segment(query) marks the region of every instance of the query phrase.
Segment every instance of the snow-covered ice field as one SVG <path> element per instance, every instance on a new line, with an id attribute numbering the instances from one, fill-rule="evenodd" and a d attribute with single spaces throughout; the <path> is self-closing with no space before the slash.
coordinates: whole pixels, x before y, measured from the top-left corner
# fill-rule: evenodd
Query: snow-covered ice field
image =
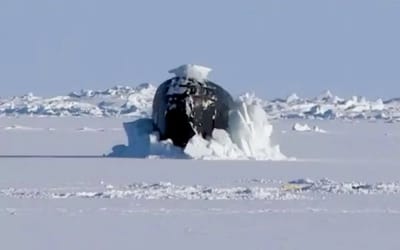
<path id="1" fill-rule="evenodd" d="M 400 218 L 400 123 L 387 123 L 383 121 L 289 120 L 272 121 L 274 128 L 272 143 L 280 145 L 281 152 L 297 160 L 277 161 L 223 161 L 109 158 L 101 156 L 111 152 L 111 146 L 127 142 L 121 123 L 132 118 L 50 117 L 0 117 L 0 245 L 3 249 L 233 249 L 399 249 L 398 227 Z M 303 131 L 293 130 L 295 123 L 306 124 L 312 129 L 315 125 L 326 133 L 314 129 Z"/>

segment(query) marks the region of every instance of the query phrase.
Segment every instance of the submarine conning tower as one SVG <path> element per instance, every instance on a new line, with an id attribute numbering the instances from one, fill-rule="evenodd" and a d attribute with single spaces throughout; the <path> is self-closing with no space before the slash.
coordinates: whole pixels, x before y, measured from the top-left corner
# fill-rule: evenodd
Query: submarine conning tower
<path id="1" fill-rule="evenodd" d="M 171 139 L 175 145 L 184 148 L 188 142 L 195 134 L 199 134 L 206 139 L 210 137 L 214 128 L 223 129 L 227 130 L 228 126 L 229 112 L 233 106 L 234 102 L 230 94 L 220 86 L 215 83 L 208 80 L 208 75 L 212 69 L 199 65 L 187 64 L 171 70 L 168 72 L 175 74 L 175 77 L 169 79 L 161 84 L 158 88 L 154 97 L 152 117 L 154 125 L 160 136 L 160 140 Z"/>

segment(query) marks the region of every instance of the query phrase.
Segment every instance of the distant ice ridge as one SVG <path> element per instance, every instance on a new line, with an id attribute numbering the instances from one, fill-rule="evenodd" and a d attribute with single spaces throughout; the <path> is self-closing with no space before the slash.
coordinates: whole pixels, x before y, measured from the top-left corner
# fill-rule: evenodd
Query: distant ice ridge
<path id="1" fill-rule="evenodd" d="M 381 98 L 372 101 L 368 100 L 364 97 L 354 96 L 348 99 L 341 98 L 333 95 L 330 91 L 327 91 L 322 94 L 313 98 L 301 98 L 295 94 L 290 95 L 285 99 L 277 99 L 264 102 L 264 108 L 270 116 L 277 119 L 282 118 L 288 119 L 292 118 L 303 119 L 341 119 L 348 120 L 359 119 L 396 121 L 400 121 L 400 99 L 391 99 L 384 102 Z"/>
<path id="2" fill-rule="evenodd" d="M 35 96 L 31 93 L 23 96 L 6 99 L 0 99 L 0 116 L 17 116 L 24 115 L 47 116 L 89 116 L 98 117 L 121 116 L 134 116 L 141 117 L 150 115 L 153 97 L 157 87 L 150 84 L 142 84 L 136 87 L 120 86 L 116 86 L 112 88 L 101 91 L 87 90 L 82 90 L 79 92 L 73 92 L 65 96 L 59 96 L 46 98 Z"/>
<path id="3" fill-rule="evenodd" d="M 118 145 L 114 147 L 110 156 L 119 157 L 168 158 L 182 158 L 193 159 L 216 160 L 228 159 L 231 160 L 243 159 L 266 160 L 283 160 L 287 159 L 285 155 L 280 152 L 279 145 L 273 146 L 270 140 L 272 132 L 272 126 L 268 121 L 266 113 L 259 104 L 250 98 L 240 100 L 236 103 L 237 107 L 232 111 L 229 121 L 229 131 L 218 129 L 214 129 L 212 137 L 206 140 L 199 135 L 196 135 L 190 139 L 184 150 L 173 145 L 172 141 L 168 140 L 164 141 L 159 141 L 157 132 L 153 132 L 153 123 L 151 119 L 141 119 L 128 123 L 123 124 L 128 137 L 128 145 Z"/>
<path id="4" fill-rule="evenodd" d="M 19 116 L 23 115 L 44 116 L 83 116 L 106 117 L 125 116 L 138 117 L 149 117 L 151 113 L 152 102 L 156 90 L 156 86 L 149 84 L 142 84 L 136 87 L 122 86 L 116 86 L 112 88 L 100 91 L 94 90 L 82 90 L 78 92 L 73 92 L 65 96 L 59 96 L 46 98 L 36 96 L 31 93 L 19 97 L 5 98 L 0 98 L 0 116 Z M 339 119 L 350 120 L 357 119 L 380 120 L 391 122 L 400 122 L 400 98 L 394 98 L 385 101 L 381 99 L 373 100 L 368 100 L 363 97 L 354 96 L 348 99 L 341 98 L 334 95 L 328 90 L 319 96 L 312 98 L 302 98 L 295 94 L 290 95 L 286 98 L 270 100 L 260 100 L 260 103 L 271 119 L 288 119 L 292 118 L 303 119 Z M 199 69 L 187 66 L 169 71 L 179 76 L 182 75 L 194 77 L 201 79 L 207 77 L 210 69 L 203 67 Z M 197 72 L 195 76 L 193 72 Z"/>

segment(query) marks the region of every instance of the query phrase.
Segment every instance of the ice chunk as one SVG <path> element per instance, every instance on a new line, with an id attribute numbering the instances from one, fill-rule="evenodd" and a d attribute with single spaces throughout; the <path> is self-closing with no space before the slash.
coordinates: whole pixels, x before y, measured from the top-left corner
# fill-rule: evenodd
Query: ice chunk
<path id="1" fill-rule="evenodd" d="M 125 157 L 148 158 L 188 158 L 183 153 L 182 149 L 174 146 L 170 140 L 164 141 L 159 141 L 158 134 L 153 131 L 153 123 L 152 119 L 143 118 L 132 122 L 128 122 L 123 124 L 126 133 L 128 138 L 128 146 L 122 145 L 117 145 L 112 148 L 113 152 L 108 155 L 114 157 Z"/>
<path id="2" fill-rule="evenodd" d="M 286 98 L 286 102 L 289 103 L 293 103 L 299 100 L 300 99 L 296 93 L 294 93 L 290 95 Z"/>
<path id="3" fill-rule="evenodd" d="M 271 124 L 269 122 L 266 114 L 261 105 L 256 102 L 251 103 L 248 99 L 237 103 L 236 109 L 232 111 L 229 121 L 229 133 L 234 143 L 238 146 L 245 156 L 255 159 L 268 160 L 282 160 L 287 158 L 280 152 L 279 145 L 273 146 L 270 141 L 271 134 L 273 129 Z"/>
<path id="4" fill-rule="evenodd" d="M 214 129 L 213 131 L 212 138 L 206 140 L 200 136 L 196 135 L 190 139 L 184 151 L 189 157 L 196 159 L 214 160 L 235 159 L 248 159 L 248 157 L 240 150 L 238 146 L 233 143 L 227 131 L 220 129 Z"/>
<path id="5" fill-rule="evenodd" d="M 310 127 L 308 124 L 304 124 L 296 123 L 292 126 L 292 130 L 300 132 L 309 132 L 311 131 L 319 133 L 326 133 L 328 132 L 323 129 L 322 129 L 317 126 Z"/>
<path id="6" fill-rule="evenodd" d="M 313 130 L 306 124 L 295 123 L 292 128 L 292 130 L 302 132 L 309 131 Z"/>

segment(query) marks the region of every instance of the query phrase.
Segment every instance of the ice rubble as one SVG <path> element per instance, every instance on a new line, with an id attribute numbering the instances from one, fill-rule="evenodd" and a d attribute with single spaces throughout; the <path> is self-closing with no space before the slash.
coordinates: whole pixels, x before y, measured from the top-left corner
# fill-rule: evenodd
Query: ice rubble
<path id="1" fill-rule="evenodd" d="M 145 158 L 143 157 L 151 158 L 155 157 L 160 158 L 189 158 L 182 150 L 182 149 L 173 145 L 172 141 L 168 140 L 163 141 L 159 141 L 159 137 L 157 133 L 153 131 L 153 120 L 145 118 L 143 119 L 139 119 L 132 122 L 127 122 L 123 124 L 126 133 L 128 138 L 128 145 L 117 145 L 112 148 L 112 153 L 109 154 L 110 157 L 128 157 Z"/>
<path id="2" fill-rule="evenodd" d="M 87 90 L 82 90 L 79 92 L 73 92 L 65 96 L 59 96 L 47 98 L 35 96 L 31 93 L 27 95 L 5 99 L 0 99 L 0 116 L 17 116 L 24 115 L 47 116 L 90 116 L 97 117 L 120 116 L 126 116 L 139 117 L 148 116 L 151 112 L 152 102 L 156 87 L 150 84 L 142 84 L 136 87 L 118 86 L 101 91 Z"/>
<path id="3" fill-rule="evenodd" d="M 174 146 L 170 140 L 162 141 L 158 141 L 158 134 L 153 131 L 153 124 L 151 119 L 139 119 L 133 122 L 125 123 L 124 127 L 128 137 L 128 146 L 122 145 L 118 145 L 113 148 L 113 152 L 108 156 L 121 157 L 176 158 L 203 159 L 207 160 L 228 159 L 244 159 L 267 160 L 283 160 L 287 158 L 281 153 L 278 145 L 272 146 L 270 139 L 272 131 L 272 127 L 269 123 L 265 112 L 259 104 L 255 103 L 251 103 L 248 101 L 238 101 L 237 106 L 231 113 L 229 123 L 230 130 L 213 129 L 212 138 L 205 140 L 199 134 L 191 138 L 184 150 Z"/>
<path id="4" fill-rule="evenodd" d="M 319 196 L 334 195 L 398 195 L 400 192 L 400 182 L 384 182 L 370 183 L 353 181 L 349 182 L 340 182 L 324 178 L 316 180 L 306 179 L 298 179 L 287 182 L 280 180 L 252 179 L 250 183 L 246 182 L 239 185 L 218 186 L 214 185 L 180 185 L 168 182 L 144 183 L 140 182 L 122 186 L 109 184 L 98 187 L 80 187 L 72 189 L 68 187 L 46 188 L 48 189 L 8 188 L 0 189 L 0 197 L 24 199 L 74 199 L 78 198 L 87 199 L 121 199 L 144 200 L 312 200 Z"/>
<path id="5" fill-rule="evenodd" d="M 138 117 L 150 117 L 152 102 L 156 87 L 150 84 L 142 84 L 136 87 L 118 86 L 108 89 L 100 91 L 92 90 L 83 90 L 71 93 L 65 96 L 59 96 L 47 98 L 35 96 L 31 93 L 20 97 L 4 98 L 0 98 L 0 116 L 18 116 L 23 115 L 46 116 L 84 116 L 107 117 L 123 116 Z M 263 100 L 260 103 L 269 116 L 274 119 L 288 119 L 292 118 L 301 119 L 357 119 L 382 120 L 392 122 L 400 121 L 400 98 L 394 98 L 385 101 L 381 99 L 373 100 L 368 100 L 364 97 L 353 96 L 353 97 L 346 99 L 335 96 L 329 90 L 314 98 L 302 98 L 295 94 L 290 95 L 285 99 Z M 172 70 L 170 71 L 178 75 L 188 74 L 199 79 L 205 78 L 211 70 L 201 66 L 200 72 L 197 76 L 192 72 L 195 68 L 187 66 L 185 67 Z"/>
<path id="6" fill-rule="evenodd" d="M 333 95 L 330 91 L 327 91 L 316 98 L 301 98 L 294 94 L 291 95 L 285 99 L 277 99 L 270 101 L 265 101 L 264 108 L 271 117 L 279 118 L 316 119 L 370 119 L 379 119 L 391 121 L 397 121 L 400 117 L 400 105 L 393 99 L 386 101 L 379 99 L 374 101 L 368 100 L 364 97 L 353 96 L 348 99 L 341 98 Z"/>

